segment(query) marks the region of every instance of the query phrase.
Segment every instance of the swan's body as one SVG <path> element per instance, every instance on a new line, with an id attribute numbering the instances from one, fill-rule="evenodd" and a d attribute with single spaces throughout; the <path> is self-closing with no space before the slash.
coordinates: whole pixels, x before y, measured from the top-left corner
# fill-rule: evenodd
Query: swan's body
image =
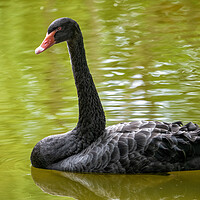
<path id="1" fill-rule="evenodd" d="M 34 167 L 59 170 L 63 171 L 80 172 L 111 173 L 143 173 L 164 172 L 182 170 L 195 170 L 200 169 L 200 129 L 197 125 L 190 122 L 186 125 L 182 126 L 181 122 L 170 123 L 147 121 L 138 121 L 119 124 L 105 128 L 105 117 L 103 109 L 91 75 L 88 68 L 85 53 L 81 31 L 77 23 L 71 19 L 67 18 L 61 18 L 54 21 L 49 27 L 47 36 L 39 48 L 36 49 L 36 54 L 40 53 L 56 43 L 67 41 L 69 52 L 71 57 L 72 67 L 78 94 L 79 104 L 79 120 L 77 126 L 70 132 L 63 134 L 49 136 L 37 143 L 32 152 L 31 157 L 31 162 Z"/>

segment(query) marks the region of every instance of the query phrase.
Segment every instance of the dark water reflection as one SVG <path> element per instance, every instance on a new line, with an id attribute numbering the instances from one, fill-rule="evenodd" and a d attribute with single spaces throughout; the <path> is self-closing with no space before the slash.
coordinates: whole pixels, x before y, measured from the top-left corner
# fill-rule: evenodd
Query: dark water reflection
<path id="1" fill-rule="evenodd" d="M 199 185 L 200 171 L 178 172 L 169 174 L 159 175 L 104 175 L 86 174 L 70 173 L 44 170 L 32 168 L 32 176 L 37 186 L 41 188 L 45 192 L 54 195 L 65 196 L 72 197 L 78 200 L 98 200 L 109 199 L 107 200 L 116 199 L 125 200 L 146 199 L 151 200 L 164 199 L 168 200 L 173 199 L 199 199 Z"/>
<path id="2" fill-rule="evenodd" d="M 60 199 L 60 196 L 52 196 L 43 192 L 34 185 L 30 172 L 30 153 L 36 142 L 49 135 L 66 132 L 70 130 L 76 125 L 78 112 L 76 91 L 70 65 L 69 57 L 67 53 L 66 44 L 58 44 L 37 57 L 34 53 L 35 48 L 40 44 L 46 33 L 48 25 L 55 19 L 63 16 L 70 17 L 78 21 L 83 33 L 88 62 L 103 104 L 107 118 L 107 126 L 121 122 L 141 119 L 146 120 L 160 120 L 169 122 L 181 120 L 185 123 L 192 121 L 200 124 L 200 106 L 199 102 L 200 92 L 200 0 L 187 1 L 183 0 L 153 0 L 149 1 L 129 0 L 91 0 L 55 1 L 45 0 L 37 1 L 13 0 L 11 1 L 0 1 L 0 36 L 1 40 L 0 51 L 0 153 L 0 173 L 1 185 L 0 196 L 4 199 Z M 33 174 L 36 182 L 43 182 L 42 177 L 48 174 L 50 183 L 37 183 L 46 185 L 56 192 L 60 181 L 72 190 L 63 192 L 67 196 L 82 195 L 86 191 L 96 198 L 102 192 L 106 198 L 126 199 L 132 195 L 140 199 L 158 199 L 158 194 L 165 199 L 177 198 L 182 199 L 191 199 L 200 196 L 200 192 L 196 188 L 199 176 L 198 172 L 175 174 L 168 176 L 100 176 L 56 173 L 43 170 Z M 91 190 L 86 187 L 87 184 L 91 186 Z M 72 186 L 80 188 L 75 190 Z M 180 196 L 182 191 L 184 197 Z"/>

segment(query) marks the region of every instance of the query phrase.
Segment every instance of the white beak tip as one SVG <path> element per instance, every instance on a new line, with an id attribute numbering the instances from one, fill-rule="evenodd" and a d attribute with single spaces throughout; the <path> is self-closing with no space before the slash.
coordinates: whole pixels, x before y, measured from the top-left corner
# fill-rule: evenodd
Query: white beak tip
<path id="1" fill-rule="evenodd" d="M 45 49 L 40 46 L 39 47 L 35 49 L 35 54 L 39 54 L 45 50 Z"/>

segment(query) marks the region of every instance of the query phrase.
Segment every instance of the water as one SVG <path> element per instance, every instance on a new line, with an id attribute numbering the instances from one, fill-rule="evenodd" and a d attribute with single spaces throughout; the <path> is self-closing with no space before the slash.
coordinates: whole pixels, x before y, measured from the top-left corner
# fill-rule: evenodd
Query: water
<path id="1" fill-rule="evenodd" d="M 188 172 L 180 172 L 172 173 L 169 175 L 103 175 L 85 174 L 69 173 L 44 170 L 32 168 L 32 176 L 36 184 L 40 188 L 45 192 L 52 195 L 66 196 L 70 196 L 76 199 L 87 200 L 91 200 L 118 199 L 122 200 L 133 199 L 156 199 L 154 200 L 163 199 L 169 200 L 174 199 L 199 199 L 199 182 L 200 174 L 198 171 Z"/>
<path id="2" fill-rule="evenodd" d="M 0 36 L 1 40 L 0 51 L 0 132 L 1 139 L 0 146 L 0 184 L 1 188 L 0 193 L 1 199 L 60 199 L 67 195 L 66 199 L 91 199 L 198 199 L 200 195 L 199 186 L 200 172 L 184 172 L 172 173 L 168 176 L 160 175 L 87 175 L 53 172 L 45 170 L 31 169 L 29 157 L 34 145 L 45 136 L 69 131 L 76 125 L 78 115 L 77 98 L 66 44 L 58 44 L 40 55 L 36 56 L 34 51 L 44 38 L 48 26 L 54 19 L 65 16 L 78 20 L 83 33 L 89 66 L 105 109 L 107 120 L 107 125 L 112 125 L 120 122 L 140 119 L 151 120 L 160 120 L 169 122 L 181 120 L 185 123 L 192 121 L 199 124 L 200 106 L 199 101 L 200 91 L 199 87 L 200 65 L 200 4 L 198 0 L 187 1 L 181 0 L 123 1 L 118 0 L 112 1 L 97 0 L 93 1 L 32 1 L 0 1 Z"/>

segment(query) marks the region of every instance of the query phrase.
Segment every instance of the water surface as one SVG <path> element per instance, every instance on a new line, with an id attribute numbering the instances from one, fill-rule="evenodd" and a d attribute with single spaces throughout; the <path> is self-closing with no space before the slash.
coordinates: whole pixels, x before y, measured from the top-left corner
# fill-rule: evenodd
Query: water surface
<path id="1" fill-rule="evenodd" d="M 180 120 L 184 123 L 191 121 L 200 124 L 200 106 L 199 102 L 200 92 L 200 47 L 200 2 L 196 0 L 189 1 L 181 0 L 163 0 L 141 1 L 121 0 L 110 1 L 98 0 L 51 1 L 47 0 L 37 1 L 0 1 L 0 23 L 1 29 L 0 36 L 1 40 L 0 51 L 0 134 L 1 138 L 0 149 L 0 170 L 1 186 L 0 195 L 4 199 L 60 199 L 64 196 L 70 196 L 76 199 L 191 199 L 198 199 L 200 195 L 199 186 L 200 171 L 173 173 L 168 176 L 158 175 L 114 175 L 85 175 L 55 172 L 33 169 L 31 176 L 30 154 L 35 144 L 44 137 L 53 134 L 63 133 L 72 129 L 76 125 L 78 116 L 77 97 L 68 54 L 66 44 L 58 44 L 40 55 L 36 56 L 34 51 L 44 38 L 48 26 L 54 19 L 65 16 L 75 19 L 79 23 L 83 33 L 88 62 L 92 74 L 101 98 L 107 117 L 107 126 L 121 122 L 141 119 L 171 122 Z"/>

